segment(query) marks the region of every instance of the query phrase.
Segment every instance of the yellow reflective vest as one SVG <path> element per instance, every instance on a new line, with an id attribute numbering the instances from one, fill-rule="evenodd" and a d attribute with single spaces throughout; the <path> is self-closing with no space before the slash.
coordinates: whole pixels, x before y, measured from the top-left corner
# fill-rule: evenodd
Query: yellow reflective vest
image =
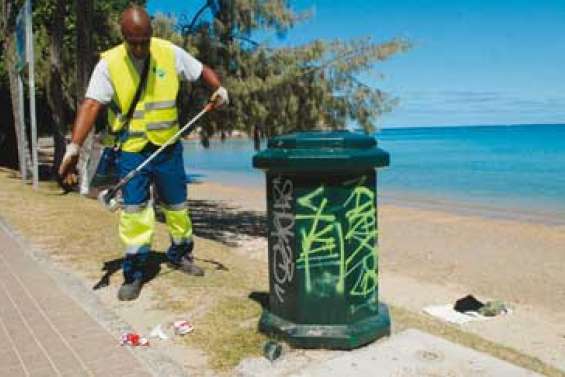
<path id="1" fill-rule="evenodd" d="M 170 42 L 156 38 L 152 38 L 150 44 L 150 63 L 145 88 L 139 99 L 127 129 L 124 129 L 125 118 L 130 106 L 140 81 L 140 75 L 128 55 L 125 44 L 119 45 L 103 53 L 102 58 L 107 62 L 111 80 L 115 90 L 115 94 L 108 108 L 108 120 L 111 133 L 119 134 L 121 149 L 127 152 L 139 152 L 149 141 L 156 145 L 162 145 L 179 130 L 176 102 L 179 86 L 179 81 L 176 69 L 174 48 Z"/>

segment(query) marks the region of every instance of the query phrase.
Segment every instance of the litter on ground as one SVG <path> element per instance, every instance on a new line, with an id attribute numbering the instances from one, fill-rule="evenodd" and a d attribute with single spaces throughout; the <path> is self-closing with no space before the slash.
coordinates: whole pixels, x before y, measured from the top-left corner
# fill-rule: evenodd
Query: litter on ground
<path id="1" fill-rule="evenodd" d="M 133 347 L 138 346 L 149 346 L 149 340 L 141 335 L 134 332 L 126 332 L 121 335 L 120 341 L 120 345 L 124 346 L 128 345 Z"/>
<path id="2" fill-rule="evenodd" d="M 169 337 L 165 332 L 163 329 L 161 324 L 160 324 L 153 328 L 154 329 L 150 332 L 149 337 L 151 338 L 163 340 L 167 340 L 170 338 Z"/>
<path id="3" fill-rule="evenodd" d="M 423 308 L 423 312 L 444 321 L 457 324 L 462 324 L 470 322 L 487 320 L 497 316 L 507 314 L 510 312 L 506 305 L 500 301 L 488 301 L 484 304 L 471 295 L 469 295 L 455 301 L 456 304 L 434 305 Z"/>

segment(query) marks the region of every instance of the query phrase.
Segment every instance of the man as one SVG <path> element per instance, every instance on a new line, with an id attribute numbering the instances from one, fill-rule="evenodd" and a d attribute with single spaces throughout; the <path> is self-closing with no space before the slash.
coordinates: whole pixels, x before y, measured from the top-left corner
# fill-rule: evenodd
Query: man
<path id="1" fill-rule="evenodd" d="M 77 184 L 76 167 L 80 149 L 101 110 L 107 105 L 111 131 L 118 135 L 120 149 L 118 161 L 119 175 L 123 177 L 140 164 L 179 130 L 176 102 L 180 79 L 195 81 L 201 78 L 214 93 L 211 98 L 217 107 L 228 103 L 227 90 L 222 87 L 216 74 L 185 51 L 169 42 L 152 37 L 152 29 L 149 16 L 143 8 L 134 5 L 122 13 L 120 23 L 124 43 L 104 52 L 91 77 L 88 89 L 75 121 L 71 142 L 68 146 L 59 171 L 63 183 L 67 185 Z M 124 282 L 118 293 L 119 300 L 133 300 L 138 297 L 143 283 L 143 270 L 148 259 L 154 227 L 154 210 L 148 203 L 150 194 L 149 189 L 151 182 L 155 184 L 171 238 L 171 245 L 167 252 L 169 265 L 191 275 L 202 276 L 205 272 L 194 264 L 192 233 L 192 227 L 186 202 L 187 194 L 181 144 L 178 140 L 163 151 L 122 189 L 123 206 L 120 214 L 119 235 L 126 247 L 123 265 Z M 136 106 L 130 110 L 144 72 L 146 76 L 145 84 L 137 95 L 138 99 Z"/>

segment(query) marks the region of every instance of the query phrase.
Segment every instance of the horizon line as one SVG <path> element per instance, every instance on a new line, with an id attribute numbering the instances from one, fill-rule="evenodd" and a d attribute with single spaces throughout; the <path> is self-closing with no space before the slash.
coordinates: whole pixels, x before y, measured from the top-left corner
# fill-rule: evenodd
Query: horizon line
<path id="1" fill-rule="evenodd" d="M 377 127 L 377 130 L 386 129 L 396 129 L 403 128 L 401 129 L 416 128 L 440 128 L 471 127 L 508 127 L 531 126 L 565 126 L 565 123 L 520 123 L 500 124 L 496 124 L 467 124 L 435 125 L 411 125 L 389 126 Z"/>

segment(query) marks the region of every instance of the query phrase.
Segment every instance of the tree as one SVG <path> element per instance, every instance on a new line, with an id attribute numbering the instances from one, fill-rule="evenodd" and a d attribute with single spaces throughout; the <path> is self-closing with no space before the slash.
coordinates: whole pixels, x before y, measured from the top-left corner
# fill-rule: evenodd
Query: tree
<path id="1" fill-rule="evenodd" d="M 181 17 L 179 22 L 163 15 L 156 15 L 153 20 L 155 33 L 180 45 L 217 71 L 230 91 L 232 102 L 230 106 L 207 117 L 208 126 L 201 129 L 201 138 L 205 144 L 212 135 L 225 136 L 233 130 L 240 130 L 256 137 L 268 137 L 293 130 L 324 129 L 341 129 L 352 121 L 368 132 L 374 131 L 379 116 L 396 104 L 394 99 L 376 88 L 366 85 L 358 77 L 375 69 L 375 64 L 410 48 L 410 43 L 402 39 L 394 39 L 377 44 L 369 38 L 350 41 L 327 41 L 317 40 L 300 46 L 277 48 L 255 41 L 256 36 L 270 31 L 282 36 L 297 23 L 309 17 L 309 13 L 297 13 L 290 8 L 288 0 L 203 0 L 201 6 L 193 15 Z M 130 4 L 130 0 L 77 0 L 73 2 L 58 0 L 34 0 L 34 24 L 36 49 L 38 110 L 52 127 L 42 130 L 55 136 L 57 148 L 55 170 L 64 150 L 62 141 L 69 130 L 77 104 L 82 96 L 96 54 L 122 42 L 117 21 L 119 14 Z M 17 109 L 18 100 L 14 90 L 17 86 L 17 77 L 8 52 L 12 47 L 9 36 L 13 30 L 14 13 L 23 1 L 0 0 L 2 11 L 0 31 L 4 31 L 0 51 L 3 55 L 0 77 L 9 76 L 12 90 L 12 106 Z M 190 111 L 195 111 L 206 102 L 210 93 L 197 82 L 188 90 L 183 90 L 179 99 L 181 120 L 187 119 Z M 142 6 L 146 1 L 135 1 Z"/>
<path id="2" fill-rule="evenodd" d="M 77 52 L 77 56 L 82 58 L 77 60 L 76 108 L 78 109 L 81 101 L 82 101 L 87 88 L 90 75 L 93 67 L 92 50 L 92 36 L 93 0 L 79 0 L 75 5 L 77 24 L 77 41 L 76 45 Z M 90 175 L 88 172 L 89 161 L 91 157 L 93 142 L 94 128 L 89 134 L 83 146 L 83 150 L 81 154 L 80 175 L 80 192 L 85 195 L 89 193 L 90 189 L 89 184 Z"/>
<path id="3" fill-rule="evenodd" d="M 292 11 L 287 0 L 206 0 L 192 18 L 182 18 L 181 32 L 184 36 L 184 47 L 192 51 L 202 60 L 217 70 L 230 90 L 233 101 L 229 108 L 212 116 L 209 126 L 202 135 L 204 140 L 216 133 L 224 134 L 234 129 L 245 130 L 249 135 L 270 136 L 293 130 L 324 129 L 342 129 L 349 122 L 355 122 L 367 132 L 374 131 L 378 117 L 394 105 L 394 100 L 378 89 L 369 86 L 359 80 L 359 74 L 373 70 L 375 64 L 410 48 L 410 43 L 402 39 L 394 39 L 381 43 L 375 43 L 369 38 L 346 41 L 327 41 L 317 40 L 301 46 L 282 48 L 273 48 L 252 39 L 259 32 L 274 31 L 281 36 L 298 22 L 308 17 L 307 13 L 299 14 Z M 207 93 L 196 87 L 190 99 L 191 104 L 204 101 Z"/>
<path id="4" fill-rule="evenodd" d="M 57 170 L 62 160 L 65 150 L 65 135 L 67 130 L 66 123 L 65 110 L 69 104 L 64 102 L 66 96 L 68 99 L 68 94 L 65 96 L 63 85 L 63 56 L 65 25 L 66 7 L 66 1 L 62 0 L 55 0 L 51 1 L 41 1 L 37 2 L 39 7 L 44 6 L 35 13 L 41 13 L 43 16 L 43 24 L 47 32 L 49 51 L 49 69 L 47 79 L 47 84 L 46 97 L 50 110 L 52 121 L 51 123 L 55 149 L 52 172 L 53 177 L 57 174 Z"/>
<path id="5" fill-rule="evenodd" d="M 69 132 L 77 102 L 84 94 L 84 89 L 96 54 L 120 42 L 121 38 L 117 21 L 120 13 L 131 3 L 143 5 L 146 1 L 112 0 L 78 0 L 71 2 L 59 0 L 33 0 L 33 11 L 34 42 L 36 47 L 36 90 L 39 118 L 45 120 L 39 124 L 41 133 L 54 136 L 56 149 L 53 169 L 55 173 L 64 152 L 64 137 Z M 17 109 L 19 104 L 17 93 L 17 76 L 13 59 L 14 54 L 9 52 L 13 49 L 12 34 L 14 30 L 16 14 L 24 0 L 0 0 L 2 14 L 0 20 L 0 32 L 2 32 L 0 52 L 2 59 L 0 66 L 0 79 L 5 76 L 10 78 L 12 105 L 8 108 Z M 14 111 L 15 127 L 19 127 L 18 113 Z M 97 28 L 88 30 L 88 24 L 94 24 Z M 83 44 L 86 38 L 90 39 L 90 46 Z M 4 90 L 4 81 L 0 80 L 0 84 Z"/>
<path id="6" fill-rule="evenodd" d="M 15 29 L 15 22 L 17 13 L 23 3 L 6 0 L 0 0 L 1 10 L 0 30 L 2 37 L 3 62 L 8 72 L 9 89 L 11 100 L 15 138 L 17 140 L 6 140 L 3 142 L 13 144 L 14 141 L 18 144 L 17 158 L 21 173 L 24 178 L 31 174 L 31 157 L 24 119 L 22 119 L 19 110 L 23 100 L 18 94 L 21 86 L 21 79 L 17 71 L 15 61 L 15 41 L 13 37 L 13 33 Z M 8 159 L 7 164 L 13 166 L 15 161 Z"/>

